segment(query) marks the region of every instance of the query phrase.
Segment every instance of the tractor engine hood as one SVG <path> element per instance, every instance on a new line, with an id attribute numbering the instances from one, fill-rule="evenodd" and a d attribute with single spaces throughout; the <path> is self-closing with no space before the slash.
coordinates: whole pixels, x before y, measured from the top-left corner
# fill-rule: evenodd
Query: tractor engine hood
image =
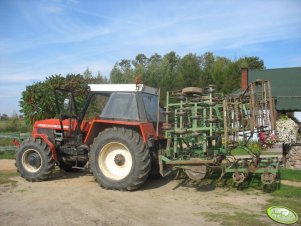
<path id="1" fill-rule="evenodd" d="M 61 130 L 61 126 L 60 121 L 59 119 L 47 119 L 45 120 L 40 120 L 35 122 L 34 125 L 34 129 L 42 129 L 57 130 Z M 73 130 L 76 128 L 77 124 L 76 120 L 71 120 L 71 129 L 70 127 L 70 123 L 69 119 L 66 119 L 62 121 L 63 126 L 63 130 L 67 131 L 68 130 L 70 129 Z"/>

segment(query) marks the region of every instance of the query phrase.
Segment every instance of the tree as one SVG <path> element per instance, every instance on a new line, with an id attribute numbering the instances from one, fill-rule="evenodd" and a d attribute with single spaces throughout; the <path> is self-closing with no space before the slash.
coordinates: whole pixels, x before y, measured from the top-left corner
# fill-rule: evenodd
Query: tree
<path id="1" fill-rule="evenodd" d="M 201 82 L 200 86 L 203 87 L 205 87 L 209 85 L 209 84 L 213 84 L 212 74 L 213 68 L 215 62 L 215 58 L 212 52 L 207 52 L 200 57 L 201 73 Z"/>
<path id="2" fill-rule="evenodd" d="M 123 75 L 122 71 L 118 68 L 118 64 L 116 63 L 113 68 L 110 74 L 110 83 L 125 83 L 124 75 Z"/>
<path id="3" fill-rule="evenodd" d="M 87 67 L 87 68 L 83 73 L 84 80 L 85 78 L 87 80 L 92 78 L 93 77 L 92 73 L 93 72 L 89 70 L 89 67 Z"/>
<path id="4" fill-rule="evenodd" d="M 216 57 L 215 60 L 215 62 L 213 66 L 211 74 L 212 82 L 216 86 L 216 90 L 221 91 L 219 92 L 224 92 L 228 89 L 226 87 L 228 82 L 230 79 L 228 78 L 229 76 L 232 72 L 230 72 L 232 63 L 228 58 L 222 57 Z"/>
<path id="5" fill-rule="evenodd" d="M 87 82 L 82 75 L 67 74 L 66 78 L 60 75 L 54 75 L 47 77 L 45 81 L 36 83 L 32 85 L 26 87 L 26 90 L 22 92 L 22 96 L 20 102 L 21 111 L 24 115 L 25 121 L 29 124 L 33 124 L 37 120 L 56 117 L 56 108 L 54 94 L 54 89 L 59 88 L 71 90 L 75 92 L 76 102 L 81 105 L 87 93 Z"/>
<path id="6" fill-rule="evenodd" d="M 180 61 L 180 66 L 179 68 L 180 72 L 181 80 L 179 85 L 182 87 L 195 86 L 200 86 L 201 82 L 200 79 L 201 73 L 200 62 L 200 58 L 195 55 L 196 54 L 189 54 L 185 55 Z"/>
<path id="7" fill-rule="evenodd" d="M 264 63 L 262 59 L 259 59 L 259 57 L 243 57 L 245 58 L 241 58 L 236 62 L 239 64 L 240 68 L 248 68 L 252 70 L 255 69 L 265 69 Z"/>
<path id="8" fill-rule="evenodd" d="M 159 85 L 162 77 L 162 73 L 163 73 L 161 69 L 162 61 L 162 56 L 156 53 L 151 56 L 151 57 L 147 59 L 146 68 L 145 66 L 145 71 L 142 75 L 141 74 L 143 83 L 153 87 L 158 88 L 161 86 Z"/>
<path id="9" fill-rule="evenodd" d="M 122 59 L 121 62 L 115 64 L 111 72 L 110 81 L 112 83 L 132 83 L 134 79 L 134 71 L 132 67 L 131 60 Z"/>

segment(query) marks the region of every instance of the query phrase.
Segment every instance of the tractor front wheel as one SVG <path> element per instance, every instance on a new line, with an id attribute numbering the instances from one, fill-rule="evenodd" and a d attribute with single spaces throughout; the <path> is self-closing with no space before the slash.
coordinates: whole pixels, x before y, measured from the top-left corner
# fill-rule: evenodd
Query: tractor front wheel
<path id="1" fill-rule="evenodd" d="M 16 164 L 17 170 L 23 178 L 27 180 L 32 182 L 41 181 L 47 179 L 51 175 L 53 170 L 55 166 L 55 163 L 52 157 L 52 154 L 47 144 L 43 140 L 30 137 L 22 143 L 16 154 Z"/>
<path id="2" fill-rule="evenodd" d="M 120 127 L 107 128 L 95 138 L 91 149 L 89 158 L 91 170 L 98 183 L 103 187 L 108 189 L 125 190 L 134 190 L 140 187 L 146 180 L 149 174 L 151 167 L 151 158 L 147 147 L 139 133 L 133 130 Z"/>

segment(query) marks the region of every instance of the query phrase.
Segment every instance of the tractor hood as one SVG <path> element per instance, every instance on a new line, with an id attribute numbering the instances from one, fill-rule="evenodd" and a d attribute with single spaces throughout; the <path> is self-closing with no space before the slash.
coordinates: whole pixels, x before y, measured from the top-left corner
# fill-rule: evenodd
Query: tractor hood
<path id="1" fill-rule="evenodd" d="M 36 121 L 34 124 L 34 128 L 40 128 L 54 130 L 60 130 L 61 128 L 60 122 L 59 119 L 48 119 L 44 120 Z M 69 130 L 70 128 L 69 129 L 70 124 L 69 119 L 67 119 L 62 121 L 63 126 L 63 130 Z M 72 120 L 71 123 L 71 128 L 76 128 L 77 122 L 74 120 Z"/>
<path id="2" fill-rule="evenodd" d="M 44 120 L 40 120 L 35 122 L 34 125 L 34 131 L 38 132 L 37 131 L 37 129 L 42 129 L 57 130 L 61 130 L 60 120 L 58 119 L 46 119 Z M 73 132 L 77 127 L 77 122 L 74 118 L 70 121 L 69 119 L 66 119 L 62 121 L 63 126 L 63 130 L 66 131 L 72 130 Z M 84 120 L 81 125 L 81 131 L 87 132 L 89 128 L 90 125 L 88 121 Z M 71 123 L 71 128 L 70 126 Z"/>

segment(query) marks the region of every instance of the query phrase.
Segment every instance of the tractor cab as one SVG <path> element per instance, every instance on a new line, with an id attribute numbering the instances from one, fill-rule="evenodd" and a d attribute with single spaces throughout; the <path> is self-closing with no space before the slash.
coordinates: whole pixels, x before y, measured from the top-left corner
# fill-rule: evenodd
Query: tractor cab
<path id="1" fill-rule="evenodd" d="M 128 84 L 102 84 L 98 85 L 92 84 L 89 85 L 90 89 L 90 95 L 95 98 L 99 98 L 99 95 L 108 97 L 107 101 L 104 107 L 100 113 L 100 118 L 105 119 L 111 120 L 145 122 L 156 122 L 158 113 L 160 115 L 159 120 L 163 120 L 162 112 L 162 108 L 159 108 L 159 113 L 158 110 L 158 90 L 144 85 Z"/>

